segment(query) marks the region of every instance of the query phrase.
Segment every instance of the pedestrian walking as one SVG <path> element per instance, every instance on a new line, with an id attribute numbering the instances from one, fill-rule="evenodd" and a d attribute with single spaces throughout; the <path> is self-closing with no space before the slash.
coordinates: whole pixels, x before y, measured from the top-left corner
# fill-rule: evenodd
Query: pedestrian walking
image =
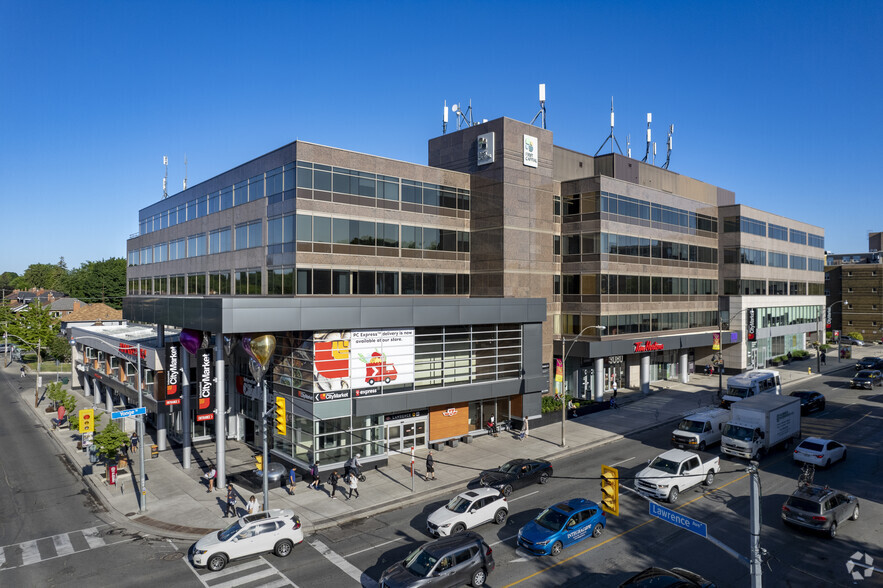
<path id="1" fill-rule="evenodd" d="M 217 473 L 216 469 L 212 466 L 209 471 L 205 474 L 204 479 L 206 480 L 208 488 L 207 492 L 210 493 L 215 490 L 215 484 Z"/>
<path id="2" fill-rule="evenodd" d="M 820 356 L 821 362 L 822 365 L 826 365 L 826 355 L 825 351 L 822 351 Z"/>
<path id="3" fill-rule="evenodd" d="M 344 467 L 344 479 L 348 478 L 350 473 L 355 472 L 356 477 L 360 475 L 361 464 L 359 460 L 361 454 L 356 454 L 355 457 L 349 459 L 345 462 Z"/>
<path id="4" fill-rule="evenodd" d="M 335 495 L 339 478 L 338 474 L 336 470 L 331 472 L 328 479 L 328 483 L 331 487 L 331 491 L 330 498 L 332 499 L 336 499 Z"/>
<path id="5" fill-rule="evenodd" d="M 232 483 L 228 483 L 227 485 L 226 508 L 224 518 L 228 518 L 231 512 L 235 518 L 236 512 L 236 494 L 234 489 Z"/>
<path id="6" fill-rule="evenodd" d="M 354 493 L 357 499 L 359 497 L 358 486 L 358 478 L 357 473 L 351 472 L 348 480 L 349 492 L 347 499 L 348 500 L 353 497 Z"/>
<path id="7" fill-rule="evenodd" d="M 20 373 L 20 378 L 24 378 L 26 373 L 26 369 L 25 366 L 21 366 Z"/>
<path id="8" fill-rule="evenodd" d="M 572 399 L 569 399 L 567 407 L 570 414 L 571 418 L 575 418 L 576 416 L 576 408 L 574 403 Z"/>
<path id="9" fill-rule="evenodd" d="M 617 402 L 617 396 L 618 392 L 616 387 L 614 384 L 613 391 L 610 401 L 610 407 L 615 409 L 619 409 Z"/>
<path id="10" fill-rule="evenodd" d="M 527 416 L 523 420 L 523 424 L 521 433 L 519 436 L 519 440 L 522 441 L 528 437 L 529 433 L 529 421 Z"/>
<path id="11" fill-rule="evenodd" d="M 246 505 L 247 514 L 251 515 L 260 512 L 260 506 L 255 496 L 252 495 Z"/>
<path id="12" fill-rule="evenodd" d="M 137 433 L 133 432 L 130 438 L 130 442 L 132 449 L 133 452 L 138 450 L 137 449 L 139 440 Z"/>
<path id="13" fill-rule="evenodd" d="M 319 464 L 318 460 L 311 466 L 310 470 L 311 480 L 309 486 L 314 489 L 318 489 L 319 481 Z"/>
<path id="14" fill-rule="evenodd" d="M 288 494 L 291 496 L 295 494 L 296 486 L 296 470 L 293 466 L 289 472 L 289 482 L 287 488 Z"/>
<path id="15" fill-rule="evenodd" d="M 426 458 L 426 480 L 435 480 L 434 467 L 434 460 L 431 449 Z"/>
<path id="16" fill-rule="evenodd" d="M 494 437 L 498 437 L 498 431 L 496 423 L 495 417 L 492 413 L 489 418 L 486 424 L 486 428 L 488 429 L 488 433 L 493 435 Z"/>

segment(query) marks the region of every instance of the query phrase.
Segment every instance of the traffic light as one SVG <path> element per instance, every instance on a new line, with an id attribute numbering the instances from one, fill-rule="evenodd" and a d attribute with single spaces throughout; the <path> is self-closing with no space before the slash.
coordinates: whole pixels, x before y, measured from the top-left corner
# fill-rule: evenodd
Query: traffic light
<path id="1" fill-rule="evenodd" d="M 602 465 L 602 479 L 601 483 L 602 489 L 602 494 L 601 507 L 604 512 L 617 516 L 619 515 L 618 469 Z"/>
<path id="2" fill-rule="evenodd" d="M 284 397 L 277 396 L 275 400 L 276 405 L 275 416 L 276 434 L 283 437 L 287 434 L 286 415 L 286 401 Z"/>
<path id="3" fill-rule="evenodd" d="M 94 432 L 94 409 L 83 409 L 79 411 L 79 429 L 80 433 L 90 433 Z"/>
<path id="4" fill-rule="evenodd" d="M 264 470 L 263 469 L 263 457 L 262 455 L 258 455 L 256 456 L 255 457 L 255 461 L 256 469 L 260 471 Z"/>

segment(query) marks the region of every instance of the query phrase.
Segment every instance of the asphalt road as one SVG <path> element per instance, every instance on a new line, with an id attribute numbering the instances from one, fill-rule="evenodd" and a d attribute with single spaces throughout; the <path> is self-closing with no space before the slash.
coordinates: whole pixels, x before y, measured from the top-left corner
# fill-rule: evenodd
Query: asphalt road
<path id="1" fill-rule="evenodd" d="M 405 508 L 309 536 L 285 559 L 269 555 L 232 562 L 218 574 L 191 568 L 183 556 L 190 543 L 146 539 L 105 522 L 78 475 L 70 471 L 49 437 L 17 402 L 18 377 L 0 382 L 10 408 L 0 415 L 0 521 L 0 541 L 6 561 L 0 564 L 0 585 L 139 585 L 149 576 L 151 584 L 221 588 L 229 586 L 375 586 L 383 570 L 429 539 L 424 530 L 427 515 L 446 500 Z M 748 568 L 706 540 L 648 515 L 648 501 L 622 491 L 621 516 L 608 518 L 608 527 L 599 539 L 590 538 L 565 550 L 558 558 L 532 556 L 514 546 L 518 529 L 551 503 L 580 495 L 598 501 L 600 464 L 618 466 L 624 485 L 652 457 L 669 448 L 669 428 L 662 428 L 553 463 L 556 475 L 548 484 L 516 491 L 510 499 L 510 519 L 503 525 L 488 524 L 477 529 L 492 547 L 497 566 L 488 579 L 488 586 L 614 586 L 649 565 L 686 567 L 724 586 L 749 586 Z M 827 376 L 811 380 L 812 386 L 827 396 L 827 410 L 803 418 L 803 435 L 831 437 L 849 445 L 849 460 L 816 473 L 816 481 L 854 493 L 861 501 L 861 520 L 843 525 L 835 541 L 782 526 L 779 513 L 782 503 L 795 487 L 799 470 L 788 451 L 776 451 L 761 461 L 762 503 L 762 545 L 769 553 L 763 579 L 767 586 L 854 586 L 845 564 L 855 552 L 864 552 L 883 562 L 880 546 L 883 494 L 877 481 L 883 478 L 883 461 L 878 452 L 882 442 L 883 398 L 880 388 L 871 392 L 848 389 L 848 378 Z M 697 487 L 683 493 L 673 509 L 708 524 L 708 532 L 739 553 L 748 556 L 749 489 L 744 460 L 721 459 L 722 470 L 711 487 Z M 880 574 L 861 585 L 883 584 Z"/>

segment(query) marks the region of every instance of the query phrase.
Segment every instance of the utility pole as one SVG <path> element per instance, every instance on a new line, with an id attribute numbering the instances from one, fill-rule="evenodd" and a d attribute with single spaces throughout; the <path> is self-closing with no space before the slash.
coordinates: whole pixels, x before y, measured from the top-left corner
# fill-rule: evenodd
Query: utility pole
<path id="1" fill-rule="evenodd" d="M 750 561 L 751 588 L 762 588 L 762 566 L 760 540 L 761 525 L 760 520 L 760 500 L 761 496 L 760 483 L 758 469 L 758 463 L 755 461 L 751 461 L 746 469 L 750 476 L 750 553 L 749 557 Z"/>
<path id="2" fill-rule="evenodd" d="M 141 495 L 139 502 L 139 511 L 147 511 L 147 495 L 145 487 L 144 452 L 146 441 L 144 434 L 144 414 L 138 414 L 138 422 L 139 458 L 139 487 Z M 136 346 L 137 364 L 138 408 L 143 408 L 142 378 L 141 373 L 141 347 L 139 341 Z"/>
<path id="3" fill-rule="evenodd" d="M 41 382 L 41 342 L 38 338 L 37 349 L 37 373 L 35 381 L 35 403 L 34 405 L 37 409 L 39 402 L 39 390 Z"/>

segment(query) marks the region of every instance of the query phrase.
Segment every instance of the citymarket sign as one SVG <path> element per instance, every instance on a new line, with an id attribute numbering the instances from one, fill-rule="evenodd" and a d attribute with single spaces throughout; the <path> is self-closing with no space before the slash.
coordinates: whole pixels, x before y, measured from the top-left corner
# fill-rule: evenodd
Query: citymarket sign
<path id="1" fill-rule="evenodd" d="M 662 351 L 664 348 L 664 344 L 657 342 L 648 340 L 643 342 L 634 342 L 634 352 L 637 353 L 641 352 L 658 351 Z"/>

